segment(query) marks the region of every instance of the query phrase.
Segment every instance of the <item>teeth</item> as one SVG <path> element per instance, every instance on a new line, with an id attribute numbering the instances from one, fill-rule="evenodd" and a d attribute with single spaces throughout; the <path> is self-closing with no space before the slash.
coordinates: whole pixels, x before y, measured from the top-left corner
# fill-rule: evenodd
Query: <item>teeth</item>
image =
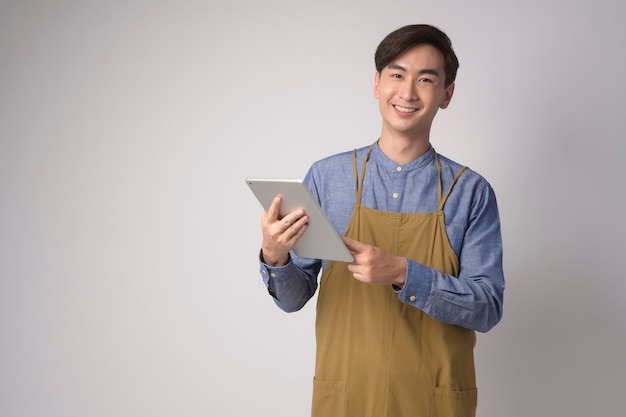
<path id="1" fill-rule="evenodd" d="M 415 108 L 408 108 L 396 105 L 394 105 L 395 108 L 401 112 L 411 113 L 417 111 L 417 109 Z"/>

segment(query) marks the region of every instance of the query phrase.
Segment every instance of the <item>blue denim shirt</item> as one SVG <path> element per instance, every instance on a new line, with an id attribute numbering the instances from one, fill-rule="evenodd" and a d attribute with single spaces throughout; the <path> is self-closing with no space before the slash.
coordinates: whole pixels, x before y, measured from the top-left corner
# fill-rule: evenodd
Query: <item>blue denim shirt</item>
<path id="1" fill-rule="evenodd" d="M 444 206 L 444 216 L 448 238 L 459 260 L 460 268 L 458 277 L 449 276 L 407 258 L 406 284 L 400 289 L 395 289 L 400 301 L 408 304 L 443 322 L 483 332 L 488 331 L 500 321 L 502 315 L 503 293 L 505 286 L 502 264 L 502 247 L 499 217 L 495 194 L 488 182 L 474 171 L 467 169 L 455 185 Z M 401 166 L 386 157 L 376 143 L 366 167 L 362 200 L 364 206 L 380 210 L 399 212 L 432 212 L 438 209 L 438 175 L 433 148 L 417 159 Z M 353 151 L 324 158 L 312 165 L 304 180 L 341 236 L 345 234 L 355 205 L 356 191 L 352 159 Z M 261 275 L 276 303 L 284 311 L 290 312 L 300 310 L 317 290 L 319 273 L 328 261 L 296 257 L 292 252 L 288 265 L 273 268 L 261 262 Z M 461 165 L 439 154 L 442 171 L 443 194 L 446 193 Z M 357 149 L 357 168 L 360 175 L 360 167 L 369 147 Z"/>

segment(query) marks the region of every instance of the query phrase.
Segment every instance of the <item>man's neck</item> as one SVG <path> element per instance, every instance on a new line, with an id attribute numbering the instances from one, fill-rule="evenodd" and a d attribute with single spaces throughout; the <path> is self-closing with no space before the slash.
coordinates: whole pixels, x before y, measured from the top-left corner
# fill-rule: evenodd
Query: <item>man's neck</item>
<path id="1" fill-rule="evenodd" d="M 381 135 L 378 144 L 383 153 L 391 160 L 400 165 L 413 161 L 426 153 L 430 147 L 429 139 L 428 136 L 421 138 L 394 137 Z"/>

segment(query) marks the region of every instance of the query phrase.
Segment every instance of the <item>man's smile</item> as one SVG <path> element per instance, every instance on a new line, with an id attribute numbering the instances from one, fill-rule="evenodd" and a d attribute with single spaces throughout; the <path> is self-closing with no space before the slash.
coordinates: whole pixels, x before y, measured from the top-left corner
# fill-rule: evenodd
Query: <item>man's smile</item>
<path id="1" fill-rule="evenodd" d="M 394 105 L 392 106 L 398 111 L 402 113 L 412 113 L 418 110 L 417 108 L 403 107 L 404 106 Z"/>

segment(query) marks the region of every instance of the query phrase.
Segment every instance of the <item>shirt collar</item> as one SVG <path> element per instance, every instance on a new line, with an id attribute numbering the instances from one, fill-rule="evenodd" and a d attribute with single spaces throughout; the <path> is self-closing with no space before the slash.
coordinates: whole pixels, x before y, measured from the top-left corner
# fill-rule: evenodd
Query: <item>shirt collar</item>
<path id="1" fill-rule="evenodd" d="M 373 161 L 386 172 L 393 172 L 397 171 L 398 167 L 402 167 L 402 171 L 410 171 L 424 168 L 434 161 L 435 152 L 433 147 L 429 145 L 429 149 L 422 155 L 416 159 L 405 164 L 400 165 L 393 161 L 384 154 L 380 148 L 377 141 L 374 145 L 370 159 Z"/>

